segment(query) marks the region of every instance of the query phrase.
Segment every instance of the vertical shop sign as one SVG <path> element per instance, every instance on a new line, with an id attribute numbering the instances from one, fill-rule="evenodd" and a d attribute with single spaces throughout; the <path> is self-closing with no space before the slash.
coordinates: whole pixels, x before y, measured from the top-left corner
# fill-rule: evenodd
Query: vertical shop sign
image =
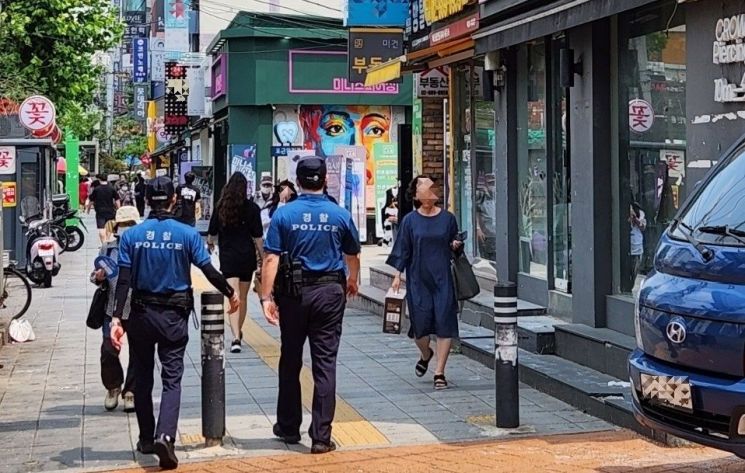
<path id="1" fill-rule="evenodd" d="M 0 175 L 11 175 L 15 174 L 16 170 L 16 148 L 13 146 L 0 146 Z"/>
<path id="2" fill-rule="evenodd" d="M 239 173 L 243 174 L 247 181 L 247 195 L 251 196 L 255 194 L 257 190 L 256 185 L 256 145 L 230 145 L 230 174 Z"/>
<path id="3" fill-rule="evenodd" d="M 165 67 L 166 55 L 165 51 L 166 45 L 165 39 L 156 37 L 157 38 L 151 38 L 150 45 L 150 56 L 151 60 L 150 69 L 150 76 L 152 81 L 157 82 L 163 82 L 165 79 Z"/>
<path id="4" fill-rule="evenodd" d="M 386 201 L 386 193 L 388 190 L 396 187 L 398 183 L 398 147 L 397 143 L 375 143 L 373 153 L 375 160 L 375 208 L 376 230 L 376 237 L 383 237 L 383 220 L 384 208 Z"/>
<path id="5" fill-rule="evenodd" d="M 144 83 L 148 81 L 148 39 L 143 37 L 133 38 L 133 50 L 132 54 L 133 68 L 133 83 Z"/>
<path id="6" fill-rule="evenodd" d="M 423 104 L 422 100 L 417 98 L 413 100 L 412 115 L 413 154 L 413 161 L 414 175 L 418 175 L 422 174 L 422 167 L 423 163 L 422 154 L 423 150 L 422 135 L 422 125 L 423 119 L 422 115 L 423 109 Z"/>
<path id="7" fill-rule="evenodd" d="M 189 116 L 201 117 L 205 112 L 205 70 L 200 66 L 191 66 L 187 75 L 187 80 L 189 88 L 189 93 L 187 103 L 187 112 Z"/>
<path id="8" fill-rule="evenodd" d="M 386 29 L 352 28 L 349 32 L 348 50 L 349 82 L 354 83 L 364 83 L 368 68 L 398 57 L 403 54 L 403 29 Z"/>
<path id="9" fill-rule="evenodd" d="M 145 84 L 134 84 L 134 118 L 141 123 L 145 123 L 147 120 L 147 97 L 149 85 Z"/>
<path id="10" fill-rule="evenodd" d="M 429 36 L 431 28 L 430 23 L 426 18 L 424 12 L 424 4 L 425 0 L 411 0 L 409 4 L 409 9 L 405 32 L 409 47 L 410 52 L 426 48 L 430 45 L 429 40 Z"/>
<path id="11" fill-rule="evenodd" d="M 186 78 L 186 68 L 175 62 L 167 62 L 166 67 L 165 113 L 164 120 L 164 132 L 170 135 L 178 135 L 188 126 L 188 120 L 187 107 L 189 90 Z"/>

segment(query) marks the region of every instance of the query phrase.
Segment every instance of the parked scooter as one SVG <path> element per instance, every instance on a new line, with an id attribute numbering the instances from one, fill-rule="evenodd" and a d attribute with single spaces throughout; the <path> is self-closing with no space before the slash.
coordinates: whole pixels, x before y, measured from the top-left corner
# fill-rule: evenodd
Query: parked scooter
<path id="1" fill-rule="evenodd" d="M 72 252 L 79 250 L 83 245 L 85 239 L 83 231 L 78 226 L 82 227 L 87 232 L 88 230 L 81 218 L 78 214 L 78 210 L 69 210 L 53 219 L 51 224 L 63 228 L 66 234 L 66 240 L 64 250 Z M 75 222 L 72 224 L 68 224 L 70 220 Z"/>
<path id="2" fill-rule="evenodd" d="M 26 252 L 26 275 L 33 282 L 47 288 L 52 286 L 52 278 L 58 274 L 61 268 L 59 261 L 59 256 L 62 250 L 61 244 L 52 234 L 50 221 L 45 219 L 31 221 L 27 224 L 28 229 L 25 235 L 27 239 Z M 21 223 L 25 224 L 25 219 L 20 217 Z"/>

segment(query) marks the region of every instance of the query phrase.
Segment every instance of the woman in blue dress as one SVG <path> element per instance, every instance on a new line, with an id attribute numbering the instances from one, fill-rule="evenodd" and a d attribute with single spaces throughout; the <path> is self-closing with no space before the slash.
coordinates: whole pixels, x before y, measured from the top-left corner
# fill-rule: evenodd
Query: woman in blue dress
<path id="1" fill-rule="evenodd" d="M 412 181 L 407 190 L 409 197 L 413 197 L 415 211 L 408 214 L 401 220 L 396 243 L 386 263 L 398 270 L 391 286 L 396 293 L 400 289 L 402 271 L 406 274 L 406 296 L 410 319 L 409 337 L 414 338 L 422 355 L 415 366 L 415 372 L 418 377 L 424 376 L 435 353 L 430 346 L 430 336 L 435 335 L 437 339 L 436 346 L 437 364 L 434 376 L 434 389 L 446 389 L 448 385 L 444 373 L 453 338 L 458 336 L 458 309 L 450 267 L 451 253 L 463 245 L 456 238 L 458 231 L 457 223 L 454 215 L 436 205 L 438 198 L 432 189 L 433 181 L 425 176 L 419 176 Z"/>

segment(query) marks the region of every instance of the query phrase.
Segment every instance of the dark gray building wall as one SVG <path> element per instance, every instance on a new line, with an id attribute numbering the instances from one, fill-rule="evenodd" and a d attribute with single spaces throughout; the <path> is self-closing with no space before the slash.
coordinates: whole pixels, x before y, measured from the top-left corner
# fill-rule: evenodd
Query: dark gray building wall
<path id="1" fill-rule="evenodd" d="M 714 64 L 712 55 L 717 19 L 745 13 L 745 0 L 704 0 L 685 4 L 687 61 L 686 107 L 688 119 L 686 164 L 701 160 L 715 160 L 740 136 L 745 132 L 745 102 L 733 103 L 719 103 L 714 100 L 715 92 L 715 79 L 725 78 L 731 83 L 740 84 L 745 72 L 745 66 L 742 62 L 734 64 Z M 703 177 L 709 169 L 687 167 L 687 178 L 691 186 Z M 734 118 L 721 117 L 722 114 L 731 114 Z"/>
<path id="2" fill-rule="evenodd" d="M 575 57 L 583 62 L 583 75 L 575 77 L 575 85 L 570 92 L 572 212 L 572 290 L 573 322 L 586 324 L 595 327 L 604 327 L 606 320 L 606 295 L 612 292 L 612 210 L 611 187 L 610 85 L 610 21 L 605 19 L 571 30 L 568 35 L 570 47 L 575 50 Z"/>

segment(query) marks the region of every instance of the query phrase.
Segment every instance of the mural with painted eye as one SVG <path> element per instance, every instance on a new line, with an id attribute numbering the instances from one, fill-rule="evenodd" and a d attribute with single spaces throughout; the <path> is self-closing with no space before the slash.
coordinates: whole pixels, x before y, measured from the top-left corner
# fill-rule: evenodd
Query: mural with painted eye
<path id="1" fill-rule="evenodd" d="M 365 149 L 366 182 L 367 186 L 373 186 L 375 179 L 375 143 L 397 143 L 397 125 L 404 122 L 404 107 L 381 106 L 315 105 L 303 105 L 298 107 L 278 107 L 274 113 L 273 134 L 274 146 L 300 146 L 304 149 L 314 150 L 321 157 L 339 155 L 338 146 L 358 146 Z"/>

